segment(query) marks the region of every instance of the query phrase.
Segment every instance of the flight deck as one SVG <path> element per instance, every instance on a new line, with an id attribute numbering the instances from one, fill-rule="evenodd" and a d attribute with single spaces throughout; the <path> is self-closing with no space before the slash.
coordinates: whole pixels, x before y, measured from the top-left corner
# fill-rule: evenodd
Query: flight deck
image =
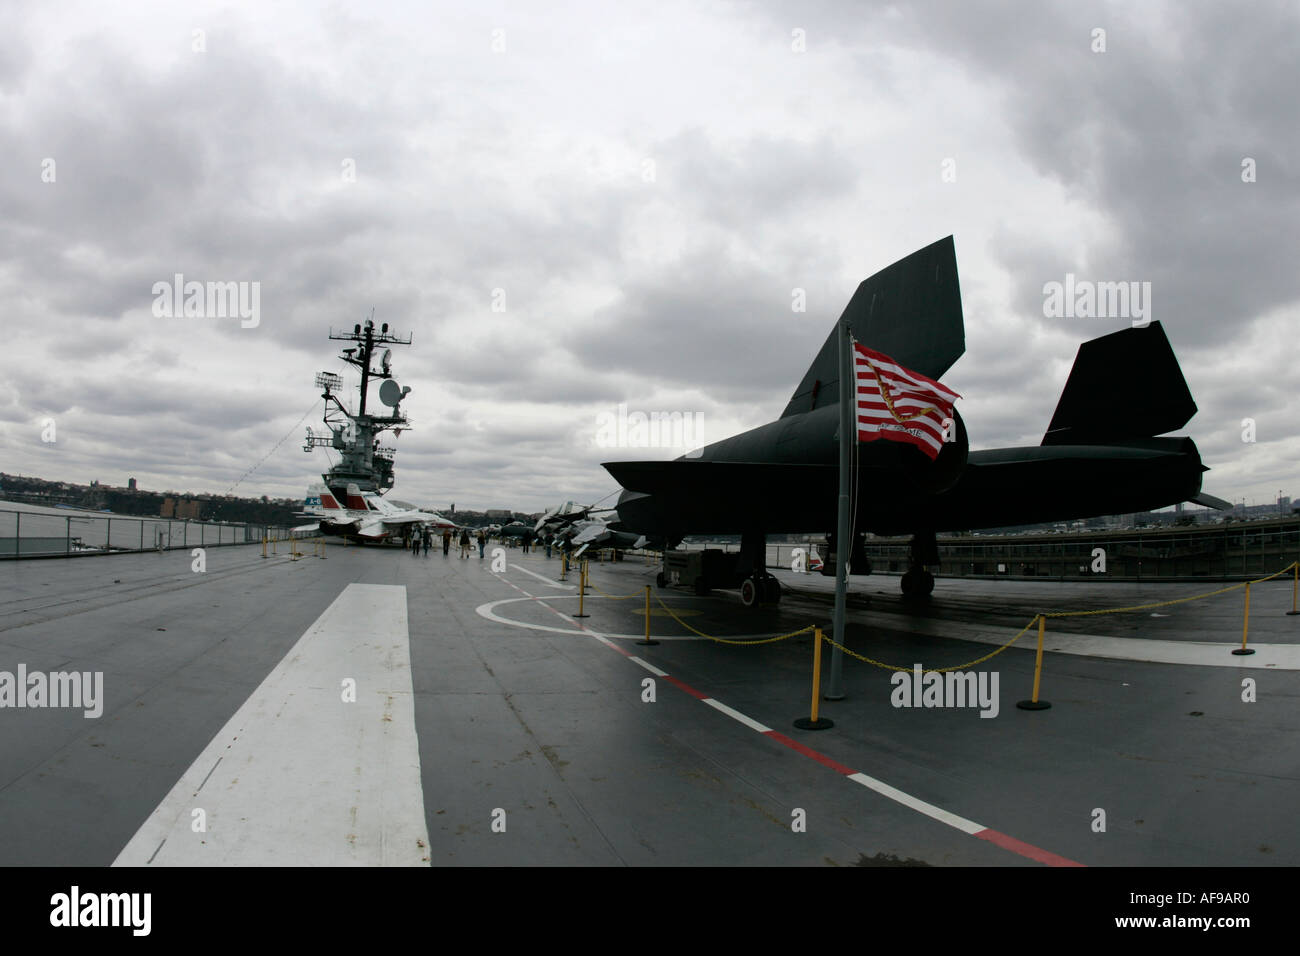
<path id="1" fill-rule="evenodd" d="M 1232 656 L 1242 637 L 1242 591 L 1124 614 L 1050 619 L 1040 688 L 1050 710 L 1018 709 L 1033 689 L 1037 613 L 1162 603 L 1226 585 L 939 580 L 929 602 L 905 602 L 890 575 L 852 579 L 846 647 L 889 667 L 844 659 L 844 699 L 819 705 L 834 728 L 808 732 L 792 726 L 811 709 L 812 625 L 830 626 L 829 578 L 778 572 L 786 594 L 779 605 L 742 608 L 737 594 L 653 587 L 657 567 L 638 558 L 588 565 L 592 589 L 580 597 L 576 570 L 562 582 L 560 558 L 508 548 L 482 559 L 329 543 L 321 557 L 262 556 L 257 546 L 211 549 L 198 572 L 188 551 L 4 564 L 0 615 L 0 671 L 102 673 L 102 715 L 67 706 L 0 708 L 0 862 L 10 865 L 357 865 L 1240 866 L 1300 864 L 1293 808 L 1300 799 L 1300 744 L 1293 701 L 1300 692 L 1300 628 L 1289 576 L 1253 586 L 1249 638 L 1254 656 Z M 921 666 L 997 674 L 996 708 L 897 706 L 895 671 Z M 641 646 L 648 584 L 654 646 Z"/>

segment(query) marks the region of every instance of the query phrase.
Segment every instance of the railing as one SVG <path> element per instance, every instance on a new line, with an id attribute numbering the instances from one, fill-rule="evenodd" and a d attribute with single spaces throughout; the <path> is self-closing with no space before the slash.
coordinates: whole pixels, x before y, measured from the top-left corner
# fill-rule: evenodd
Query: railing
<path id="1" fill-rule="evenodd" d="M 932 570 L 946 577 L 1052 579 L 1086 579 L 1103 576 L 1112 579 L 1237 579 L 1262 574 L 1300 558 L 1300 521 L 1262 523 L 1257 528 L 1246 522 L 1212 526 L 1177 532 L 1101 533 L 1075 532 L 1062 535 L 1013 537 L 983 536 L 938 539 L 940 565 Z M 902 573 L 908 569 L 909 542 L 906 538 L 866 540 L 864 549 L 875 573 Z M 767 567 L 791 569 L 797 548 L 804 552 L 804 569 L 815 546 L 818 558 L 829 558 L 825 539 L 814 538 L 802 543 L 768 544 L 766 550 Z M 695 542 L 685 546 L 689 551 L 715 547 L 733 554 L 740 549 L 736 542 L 709 544 Z M 1098 561 L 1097 547 L 1104 551 L 1104 564 Z"/>
<path id="2" fill-rule="evenodd" d="M 98 514 L 79 512 L 60 514 L 50 510 L 39 511 L 0 509 L 0 559 L 82 555 L 214 547 L 261 542 L 264 535 L 281 541 L 295 535 L 288 529 L 259 524 L 220 522 Z"/>

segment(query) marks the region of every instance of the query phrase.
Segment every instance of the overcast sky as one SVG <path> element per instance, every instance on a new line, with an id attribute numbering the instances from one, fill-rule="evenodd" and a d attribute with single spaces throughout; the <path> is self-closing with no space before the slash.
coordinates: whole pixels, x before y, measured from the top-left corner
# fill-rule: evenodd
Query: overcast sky
<path id="1" fill-rule="evenodd" d="M 1151 282 L 1151 317 L 1163 323 L 1200 410 L 1186 428 L 1209 467 L 1205 490 L 1233 500 L 1300 496 L 1300 281 L 1299 8 L 1293 3 L 938 3 L 886 5 L 830 0 L 795 3 L 167 3 L 9 3 L 0 37 L 0 282 L 6 338 L 0 389 L 0 470 L 64 480 L 222 493 L 289 435 L 235 493 L 297 497 L 329 465 L 324 452 L 302 453 L 305 426 L 321 427 L 316 371 L 346 372 L 327 333 L 374 316 L 415 339 L 392 359 L 415 428 L 396 439 L 396 497 L 424 506 L 537 510 L 561 500 L 593 501 L 617 489 L 599 461 L 675 457 L 687 448 L 604 448 L 596 440 L 601 417 L 619 410 L 699 414 L 703 444 L 776 418 L 860 280 L 920 247 L 954 234 L 969 350 L 947 374 L 976 448 L 1039 444 L 1079 343 L 1130 324 L 1130 318 L 1045 317 L 1043 284 L 1066 279 Z M 258 283 L 258 318 L 156 316 L 154 286 L 180 273 L 188 281 Z M 1255 419 L 1255 443 L 1242 442 L 1243 418 Z"/>

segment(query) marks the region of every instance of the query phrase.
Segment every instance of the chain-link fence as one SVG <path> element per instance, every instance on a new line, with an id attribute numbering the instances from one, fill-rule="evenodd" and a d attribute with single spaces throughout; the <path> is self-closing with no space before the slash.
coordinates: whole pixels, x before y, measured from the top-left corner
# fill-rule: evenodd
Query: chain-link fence
<path id="1" fill-rule="evenodd" d="M 293 533 L 288 529 L 256 524 L 134 517 L 80 512 L 58 513 L 55 509 L 21 510 L 0 509 L 0 559 L 68 555 L 78 555 L 210 547 L 261 542 L 264 535 L 272 539 L 286 539 Z"/>

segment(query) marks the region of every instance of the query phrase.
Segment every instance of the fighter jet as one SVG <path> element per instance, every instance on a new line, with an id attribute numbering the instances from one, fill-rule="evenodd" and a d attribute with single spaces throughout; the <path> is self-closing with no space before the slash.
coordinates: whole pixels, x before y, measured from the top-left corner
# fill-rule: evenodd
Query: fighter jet
<path id="1" fill-rule="evenodd" d="M 533 529 L 537 539 L 543 542 L 554 539 L 564 534 L 566 530 L 581 522 L 585 522 L 597 515 L 613 512 L 614 508 L 597 509 L 593 506 L 578 506 L 572 501 L 568 501 L 544 513 L 538 520 Z"/>
<path id="2" fill-rule="evenodd" d="M 325 484 L 319 483 L 308 488 L 301 515 L 319 517 L 318 523 L 301 526 L 293 530 L 318 530 L 324 534 L 339 535 L 361 542 L 377 543 L 396 538 L 408 538 L 415 530 L 425 528 L 454 528 L 456 524 L 435 513 L 419 510 L 400 502 L 390 501 L 377 493 L 360 490 L 354 482 L 348 484 L 344 500 L 340 502 Z"/>
<path id="3" fill-rule="evenodd" d="M 883 440 L 857 442 L 853 494 L 855 519 L 848 549 L 831 544 L 830 568 L 841 550 L 848 550 L 854 573 L 870 569 L 861 551 L 863 532 L 912 535 L 909 568 L 899 583 L 905 596 L 928 596 L 935 583 L 928 567 L 939 564 L 936 533 L 1150 510 L 1190 500 L 1223 508 L 1227 503 L 1201 493 L 1203 467 L 1195 443 L 1188 437 L 1155 437 L 1183 427 L 1197 410 L 1160 323 L 1152 322 L 1083 343 L 1041 445 L 970 452 L 965 424 L 954 407 L 938 454 L 928 455 L 914 444 Z M 673 547 L 689 534 L 740 533 L 743 541 L 731 574 L 709 586 L 739 587 L 744 604 L 779 601 L 780 587 L 765 567 L 766 535 L 835 529 L 838 493 L 839 333 L 833 329 L 778 420 L 667 461 L 608 462 L 603 465 L 624 489 L 615 507 L 626 530 L 664 536 Z M 950 235 L 862 281 L 842 316 L 856 342 L 936 384 L 965 350 L 963 316 L 953 240 Z"/>
<path id="4" fill-rule="evenodd" d="M 570 545 L 574 550 L 575 556 L 608 548 L 627 550 L 651 547 L 654 543 L 650 538 L 642 534 L 620 530 L 611 523 L 599 518 L 593 518 L 575 522 L 571 527 L 572 535 Z"/>

